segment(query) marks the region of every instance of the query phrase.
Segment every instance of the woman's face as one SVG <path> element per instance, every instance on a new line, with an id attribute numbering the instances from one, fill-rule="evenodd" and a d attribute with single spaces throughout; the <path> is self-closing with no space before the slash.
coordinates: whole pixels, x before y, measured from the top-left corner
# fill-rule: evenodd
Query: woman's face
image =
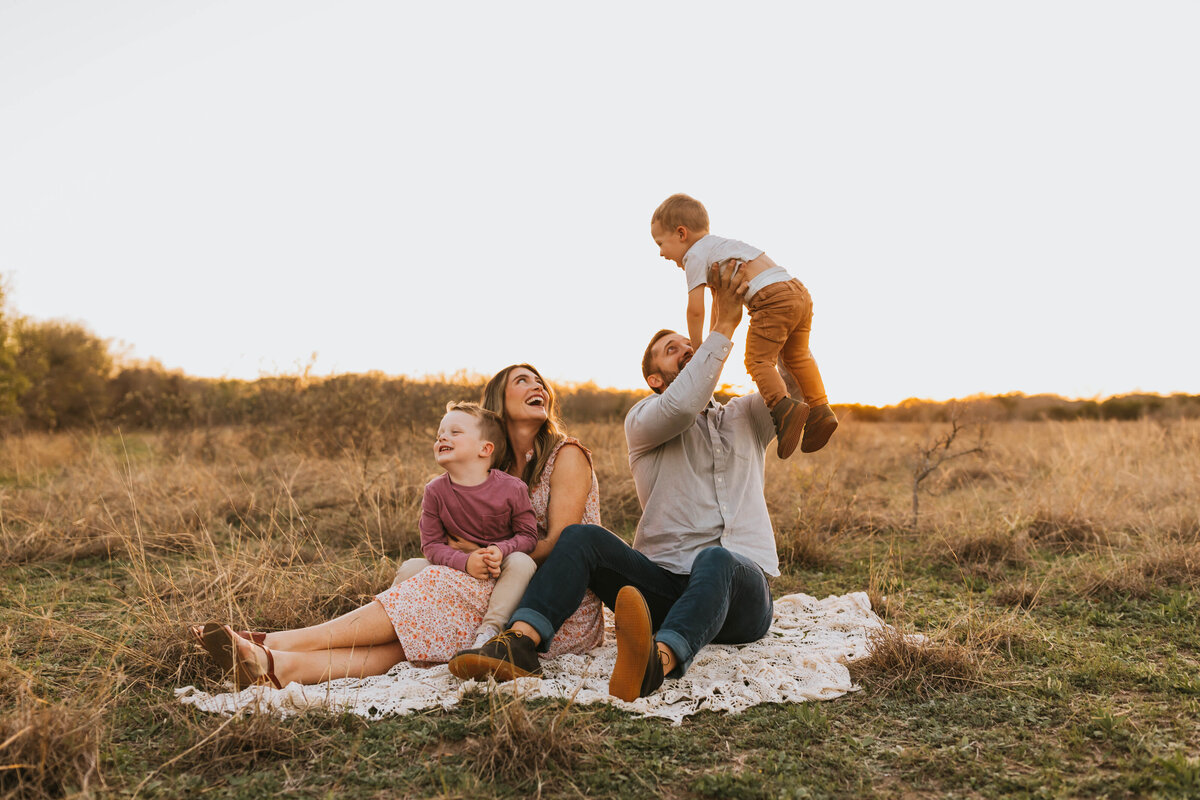
<path id="1" fill-rule="evenodd" d="M 509 372 L 505 392 L 505 415 L 508 421 L 545 421 L 548 417 L 550 398 L 544 384 L 537 374 L 524 367 L 518 367 Z"/>

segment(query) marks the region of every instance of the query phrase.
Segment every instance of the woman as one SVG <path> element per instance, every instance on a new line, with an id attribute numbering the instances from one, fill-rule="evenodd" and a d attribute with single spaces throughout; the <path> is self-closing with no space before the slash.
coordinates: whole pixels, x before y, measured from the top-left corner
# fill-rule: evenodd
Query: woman
<path id="1" fill-rule="evenodd" d="M 460 650 L 470 647 L 484 615 L 494 581 L 482 581 L 449 567 L 431 566 L 377 596 L 373 602 L 329 622 L 300 629 L 264 634 L 237 634 L 227 625 L 210 623 L 192 632 L 213 658 L 239 685 L 269 682 L 278 688 L 291 682 L 313 684 L 336 678 L 382 674 L 400 661 L 447 662 Z M 539 543 L 530 556 L 541 565 L 568 524 L 580 523 L 599 524 L 598 487 L 587 449 L 561 432 L 554 392 L 531 365 L 509 365 L 486 385 L 481 405 L 503 416 L 511 455 L 499 467 L 526 481 L 538 524 Z M 582 653 L 599 645 L 603 637 L 602 603 L 589 591 L 576 613 L 562 626 L 545 658 L 568 652 Z"/>

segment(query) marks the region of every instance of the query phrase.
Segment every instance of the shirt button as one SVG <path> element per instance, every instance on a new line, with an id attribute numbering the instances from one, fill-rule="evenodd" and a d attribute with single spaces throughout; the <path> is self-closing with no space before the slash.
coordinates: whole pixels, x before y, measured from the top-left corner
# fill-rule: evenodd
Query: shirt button
<path id="1" fill-rule="evenodd" d="M 721 507 L 722 511 L 726 511 L 727 510 L 727 506 L 726 504 L 722 504 Z"/>
<path id="2" fill-rule="evenodd" d="M 723 482 L 723 478 L 722 477 L 718 477 L 717 480 L 718 483 L 722 483 Z"/>

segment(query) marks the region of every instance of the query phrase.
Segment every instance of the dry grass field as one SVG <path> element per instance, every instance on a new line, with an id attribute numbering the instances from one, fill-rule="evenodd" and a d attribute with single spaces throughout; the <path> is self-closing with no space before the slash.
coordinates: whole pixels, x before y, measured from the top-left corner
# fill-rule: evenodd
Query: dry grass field
<path id="1" fill-rule="evenodd" d="M 948 432 L 949 424 L 857 424 L 851 415 L 825 452 L 767 465 L 767 492 L 784 568 L 772 590 L 823 595 L 864 589 L 897 631 L 927 633 L 930 644 L 916 648 L 897 635 L 877 639 L 872 657 L 853 670 L 864 690 L 827 703 L 755 708 L 739 716 L 700 715 L 678 728 L 608 709 L 480 698 L 462 708 L 373 722 L 330 715 L 215 717 L 175 703 L 172 689 L 185 684 L 215 685 L 217 676 L 184 637 L 184 624 L 218 617 L 263 630 L 307 624 L 355 607 L 388 582 L 395 559 L 416 553 L 420 487 L 436 471 L 423 431 L 393 439 L 358 437 L 343 448 L 257 428 L 219 428 L 155 434 L 28 434 L 0 439 L 0 797 L 646 797 L 1195 797 L 1200 789 L 1200 420 L 969 423 L 940 455 L 983 449 L 943 463 L 920 484 L 918 515 L 913 519 L 913 484 L 918 454 Z M 606 525 L 629 537 L 639 515 L 619 424 L 574 427 L 573 431 L 593 448 Z"/>

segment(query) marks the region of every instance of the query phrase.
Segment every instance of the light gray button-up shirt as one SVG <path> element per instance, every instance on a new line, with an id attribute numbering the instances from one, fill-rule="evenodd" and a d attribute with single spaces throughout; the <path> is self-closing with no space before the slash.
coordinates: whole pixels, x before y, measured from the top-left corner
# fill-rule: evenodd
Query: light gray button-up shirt
<path id="1" fill-rule="evenodd" d="M 663 393 L 650 396 L 637 403 L 626 417 L 625 426 L 631 469 L 643 511 L 633 546 L 663 568 L 678 574 L 689 574 L 696 555 L 703 549 L 717 544 L 755 561 L 767 575 L 779 576 L 776 543 L 764 496 L 764 453 L 775 434 L 771 415 L 759 393 L 737 398 L 722 406 L 712 396 L 731 348 L 730 339 L 716 332 L 710 333 L 692 359 Z M 790 375 L 781 370 L 790 390 L 797 391 Z"/>

